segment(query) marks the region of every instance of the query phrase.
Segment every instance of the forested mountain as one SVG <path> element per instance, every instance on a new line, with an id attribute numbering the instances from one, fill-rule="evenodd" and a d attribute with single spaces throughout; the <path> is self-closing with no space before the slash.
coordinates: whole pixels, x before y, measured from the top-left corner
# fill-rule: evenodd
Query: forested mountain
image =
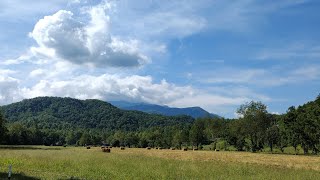
<path id="1" fill-rule="evenodd" d="M 134 111 L 121 110 L 105 102 L 97 100 L 80 100 L 68 98 L 40 97 L 1 107 L 0 116 L 0 144 L 45 144 L 50 145 L 75 144 L 79 145 L 107 143 L 114 146 L 157 147 L 173 147 L 192 146 L 200 148 L 204 145 L 210 145 L 212 149 L 224 150 L 235 149 L 239 151 L 247 151 L 256 152 L 268 150 L 272 152 L 276 150 L 285 153 L 287 149 L 294 149 L 294 153 L 301 153 L 301 149 L 306 154 L 312 153 L 317 154 L 320 150 L 320 95 L 315 100 L 297 107 L 290 107 L 286 113 L 278 115 L 268 113 L 267 106 L 260 102 L 251 101 L 240 106 L 237 111 L 241 116 L 237 119 L 209 118 L 200 118 L 196 120 L 189 116 L 169 117 Z M 5 116 L 1 115 L 2 111 Z"/>
<path id="2" fill-rule="evenodd" d="M 182 124 L 190 124 L 195 120 L 189 116 L 180 116 L 172 117 L 150 114 L 137 111 L 133 111 L 121 110 L 106 102 L 98 100 L 81 100 L 69 98 L 49 97 L 39 97 L 37 98 L 24 100 L 20 102 L 15 103 L 1 107 L 6 119 L 9 123 L 20 122 L 27 126 L 36 126 L 41 129 L 67 129 L 84 128 L 112 130 L 135 131 L 141 129 L 149 128 L 155 126 L 170 126 Z"/>
<path id="3" fill-rule="evenodd" d="M 194 118 L 204 118 L 209 117 L 213 118 L 215 117 L 219 117 L 218 115 L 210 113 L 200 107 L 196 107 L 178 108 L 165 106 L 155 105 L 157 104 L 138 103 L 134 103 L 123 101 L 110 101 L 110 103 L 119 108 L 127 110 L 136 110 L 141 111 L 152 114 L 160 114 L 168 116 L 187 115 L 191 116 Z"/>

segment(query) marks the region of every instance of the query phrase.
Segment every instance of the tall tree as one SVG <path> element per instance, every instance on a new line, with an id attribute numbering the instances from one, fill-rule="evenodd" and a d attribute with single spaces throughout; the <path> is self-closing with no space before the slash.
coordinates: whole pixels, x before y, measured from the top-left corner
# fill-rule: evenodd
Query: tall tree
<path id="1" fill-rule="evenodd" d="M 6 133 L 5 122 L 4 116 L 2 114 L 0 110 L 0 145 L 4 139 Z"/>
<path id="2" fill-rule="evenodd" d="M 282 153 L 284 152 L 284 148 L 288 146 L 290 142 L 289 141 L 289 132 L 288 128 L 284 122 L 284 116 L 282 115 L 283 116 L 279 116 L 277 123 L 279 130 L 279 137 L 277 143 L 277 145 L 280 149 Z"/>
<path id="3" fill-rule="evenodd" d="M 270 148 L 270 151 L 273 152 L 273 148 L 276 143 L 277 145 L 277 143 L 279 140 L 279 127 L 276 124 L 272 125 L 272 126 L 268 128 L 266 133 L 267 135 L 266 139 L 268 144 Z"/>
<path id="4" fill-rule="evenodd" d="M 252 152 L 256 152 L 257 150 L 261 150 L 263 147 L 264 141 L 266 137 L 266 132 L 267 128 L 271 125 L 271 119 L 267 112 L 267 106 L 260 102 L 251 101 L 251 102 L 241 105 L 237 112 L 242 118 L 244 122 L 244 126 L 246 134 L 249 139 L 251 143 L 251 147 Z"/>
<path id="5" fill-rule="evenodd" d="M 79 140 L 79 144 L 82 146 L 91 144 L 92 141 L 91 140 L 90 135 L 86 132 L 84 132 Z"/>
<path id="6" fill-rule="evenodd" d="M 319 144 L 320 138 L 320 131 L 319 133 L 320 125 L 320 116 L 319 118 L 320 112 L 320 105 L 314 102 L 310 102 L 302 106 L 299 106 L 297 110 L 298 112 L 297 120 L 301 142 L 301 144 L 304 150 L 304 153 L 307 154 L 311 149 L 314 154 L 317 154 L 319 150 L 317 146 Z"/>
<path id="7" fill-rule="evenodd" d="M 208 140 L 212 142 L 216 142 L 218 139 L 223 138 L 227 135 L 225 135 L 226 131 L 226 121 L 224 119 L 214 118 L 212 119 L 206 119 L 204 120 L 205 124 L 205 128 L 204 132 Z"/>
<path id="8" fill-rule="evenodd" d="M 290 144 L 294 147 L 295 151 L 296 154 L 297 152 L 297 146 L 299 145 L 300 141 L 300 128 L 297 121 L 297 112 L 295 107 L 293 106 L 292 106 L 288 108 L 287 112 L 284 117 L 284 122 L 286 129 L 287 127 L 288 135 L 290 137 L 288 137 Z"/>
<path id="9" fill-rule="evenodd" d="M 173 146 L 178 147 L 180 149 L 182 148 L 183 138 L 183 134 L 182 130 L 177 130 L 179 131 L 176 131 L 173 137 L 173 138 L 172 142 Z"/>
<path id="10" fill-rule="evenodd" d="M 190 130 L 189 137 L 190 137 L 190 141 L 192 144 L 192 145 L 197 147 L 198 149 L 200 142 L 201 144 L 204 140 L 204 126 L 203 121 L 198 120 L 196 121 L 195 121 Z"/>
<path id="11" fill-rule="evenodd" d="M 245 132 L 244 124 L 243 120 L 230 120 L 230 121 L 227 126 L 227 132 L 228 130 L 227 138 L 226 138 L 228 143 L 234 145 L 237 150 L 239 151 L 243 151 L 246 143 L 245 140 L 246 133 Z"/>
<path id="12" fill-rule="evenodd" d="M 69 131 L 66 136 L 65 139 L 66 143 L 70 145 L 76 144 L 76 142 L 77 140 L 75 135 L 73 131 Z"/>

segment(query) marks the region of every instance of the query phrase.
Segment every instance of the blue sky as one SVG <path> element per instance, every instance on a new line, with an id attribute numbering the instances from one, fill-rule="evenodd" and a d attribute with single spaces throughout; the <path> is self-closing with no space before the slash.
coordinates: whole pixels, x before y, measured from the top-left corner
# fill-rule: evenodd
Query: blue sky
<path id="1" fill-rule="evenodd" d="M 98 1 L 74 0 L 60 0 L 49 2 L 37 0 L 9 0 L 0 2 L 0 105 L 38 96 L 51 96 L 72 97 L 81 99 L 94 98 L 105 100 L 122 100 L 152 103 L 179 107 L 200 106 L 209 111 L 227 117 L 235 117 L 235 111 L 242 104 L 251 100 L 261 101 L 267 105 L 270 113 L 284 113 L 290 105 L 297 106 L 314 99 L 319 94 L 320 76 L 320 12 L 320 2 L 315 0 L 256 1 L 250 0 L 227 1 L 223 0 L 205 0 L 193 1 L 189 0 L 173 1 L 141 0 L 137 1 L 121 0 Z"/>

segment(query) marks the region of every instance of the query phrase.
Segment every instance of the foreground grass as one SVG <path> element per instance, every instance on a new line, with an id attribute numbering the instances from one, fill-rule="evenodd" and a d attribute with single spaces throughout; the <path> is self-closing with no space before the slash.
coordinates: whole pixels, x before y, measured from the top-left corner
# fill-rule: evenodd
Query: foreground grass
<path id="1" fill-rule="evenodd" d="M 181 151 L 163 150 L 128 149 L 124 150 L 113 148 L 111 153 L 104 153 L 98 148 L 87 149 L 70 147 L 58 149 L 49 148 L 45 149 L 37 147 L 34 149 L 30 148 L 20 149 L 0 149 L 0 179 L 4 177 L 5 167 L 9 164 L 13 164 L 13 171 L 15 179 L 68 179 L 72 178 L 85 179 L 189 179 L 320 179 L 320 157 L 295 156 L 283 155 L 260 154 L 233 152 L 215 152 L 201 151 L 195 152 L 189 151 L 185 152 Z"/>

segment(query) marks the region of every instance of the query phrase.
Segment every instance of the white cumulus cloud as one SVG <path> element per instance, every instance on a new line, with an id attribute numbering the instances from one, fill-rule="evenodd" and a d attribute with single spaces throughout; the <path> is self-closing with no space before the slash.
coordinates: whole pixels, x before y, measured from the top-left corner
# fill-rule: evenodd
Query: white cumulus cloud
<path id="1" fill-rule="evenodd" d="M 0 105 L 6 104 L 20 100 L 21 96 L 19 92 L 19 80 L 4 74 L 0 73 Z"/>
<path id="2" fill-rule="evenodd" d="M 77 64 L 87 64 L 99 67 L 137 67 L 143 65 L 149 61 L 148 57 L 139 51 L 139 41 L 135 39 L 128 39 L 124 40 L 118 37 L 112 36 L 110 29 L 110 22 L 109 17 L 106 13 L 108 6 L 99 5 L 91 8 L 85 12 L 89 15 L 89 21 L 80 21 L 71 11 L 61 10 L 50 16 L 46 16 L 38 21 L 30 35 L 37 43 L 39 47 L 35 47 L 31 48 L 32 52 L 39 56 L 40 55 L 45 55 L 54 59 L 62 59 Z"/>

